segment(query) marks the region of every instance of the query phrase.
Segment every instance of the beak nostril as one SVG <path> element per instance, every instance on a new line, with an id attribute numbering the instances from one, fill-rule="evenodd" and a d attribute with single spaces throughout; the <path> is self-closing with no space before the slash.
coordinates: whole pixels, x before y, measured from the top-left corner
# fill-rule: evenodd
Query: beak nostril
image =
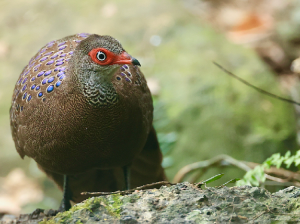
<path id="1" fill-rule="evenodd" d="M 136 58 L 132 58 L 132 64 L 135 65 L 141 66 L 141 65 L 137 59 Z"/>

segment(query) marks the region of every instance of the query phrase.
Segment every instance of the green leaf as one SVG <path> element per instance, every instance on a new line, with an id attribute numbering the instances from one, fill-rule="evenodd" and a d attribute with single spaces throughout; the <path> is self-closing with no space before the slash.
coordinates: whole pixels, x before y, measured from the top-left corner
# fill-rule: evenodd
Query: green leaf
<path id="1" fill-rule="evenodd" d="M 299 158 L 295 159 L 294 163 L 295 161 L 295 166 L 298 166 L 300 163 L 300 158 Z"/>
<path id="2" fill-rule="evenodd" d="M 295 156 L 291 156 L 291 157 L 285 160 L 284 163 L 285 165 L 286 163 L 286 167 L 289 168 L 291 164 L 295 161 Z"/>
<path id="3" fill-rule="evenodd" d="M 273 165 L 271 158 L 268 158 L 263 164 L 264 168 L 266 169 L 270 169 L 271 165 Z"/>
<path id="4" fill-rule="evenodd" d="M 295 155 L 297 158 L 300 158 L 300 150 L 298 150 Z"/>
<path id="5" fill-rule="evenodd" d="M 219 179 L 225 175 L 223 174 L 218 174 L 202 182 L 202 184 L 207 184 L 215 181 Z"/>
<path id="6" fill-rule="evenodd" d="M 230 183 L 236 183 L 236 182 L 241 180 L 238 178 L 234 178 L 236 179 L 232 179 L 228 181 L 217 188 L 221 188 Z"/>
<path id="7" fill-rule="evenodd" d="M 291 152 L 289 151 L 287 151 L 284 157 L 284 159 L 286 159 L 290 158 L 291 154 Z"/>

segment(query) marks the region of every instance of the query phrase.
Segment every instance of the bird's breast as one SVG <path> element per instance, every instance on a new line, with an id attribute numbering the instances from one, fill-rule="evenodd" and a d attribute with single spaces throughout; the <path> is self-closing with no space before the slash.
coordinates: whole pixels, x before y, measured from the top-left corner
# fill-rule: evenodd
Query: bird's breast
<path id="1" fill-rule="evenodd" d="M 94 168 L 106 169 L 123 166 L 129 164 L 139 153 L 142 149 L 144 145 L 152 123 L 153 109 L 151 95 L 146 85 L 136 85 L 132 82 L 125 81 L 122 85 L 114 83 L 117 93 L 118 100 L 113 104 L 99 106 L 90 103 L 82 92 L 67 87 L 68 85 L 68 78 L 67 76 L 64 85 L 58 90 L 46 101 L 40 104 L 33 110 L 24 110 L 20 117 L 19 132 L 19 139 L 22 139 L 25 154 L 33 158 L 45 169 L 54 171 L 60 173 L 77 173 Z M 142 74 L 140 74 L 141 82 L 143 78 Z M 122 71 L 116 74 L 116 78 Z"/>

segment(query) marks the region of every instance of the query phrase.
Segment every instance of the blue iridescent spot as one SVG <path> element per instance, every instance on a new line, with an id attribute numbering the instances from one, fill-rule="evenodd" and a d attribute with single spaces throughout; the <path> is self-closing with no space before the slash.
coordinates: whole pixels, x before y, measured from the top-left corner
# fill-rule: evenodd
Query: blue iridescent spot
<path id="1" fill-rule="evenodd" d="M 125 65 L 122 66 L 126 69 L 129 69 L 128 65 L 125 64 Z"/>
<path id="2" fill-rule="evenodd" d="M 35 77 L 34 77 L 30 80 L 33 81 L 37 78 Z"/>
<path id="3" fill-rule="evenodd" d="M 43 56 L 48 56 L 52 54 L 53 53 L 55 52 L 52 51 L 47 53 Z"/>
<path id="4" fill-rule="evenodd" d="M 39 90 L 40 88 L 40 86 L 38 86 L 37 85 L 36 90 Z"/>
<path id="5" fill-rule="evenodd" d="M 48 57 L 42 57 L 44 58 L 40 59 L 40 62 L 42 62 L 48 59 Z"/>
<path id="6" fill-rule="evenodd" d="M 68 62 L 70 59 L 71 58 L 68 58 L 64 61 Z"/>
<path id="7" fill-rule="evenodd" d="M 29 94 L 27 101 L 29 102 L 31 100 L 32 96 L 30 95 Z"/>
<path id="8" fill-rule="evenodd" d="M 22 89 L 23 92 L 27 87 L 27 85 L 24 85 L 24 87 Z"/>
<path id="9" fill-rule="evenodd" d="M 127 70 L 128 76 L 131 76 L 131 73 L 128 71 Z"/>
<path id="10" fill-rule="evenodd" d="M 28 78 L 25 78 L 22 83 L 23 85 L 27 80 Z"/>
<path id="11" fill-rule="evenodd" d="M 127 82 L 131 82 L 131 80 L 130 79 L 126 77 L 125 79 Z"/>
<path id="12" fill-rule="evenodd" d="M 21 106 L 21 111 L 23 111 L 23 106 Z"/>
<path id="13" fill-rule="evenodd" d="M 121 80 L 121 77 L 117 76 L 116 78 L 117 80 Z"/>
<path id="14" fill-rule="evenodd" d="M 120 69 L 123 71 L 125 71 L 125 67 L 124 69 L 123 65 Z"/>
<path id="15" fill-rule="evenodd" d="M 46 77 L 42 82 L 43 85 L 46 84 L 48 79 Z"/>
<path id="16" fill-rule="evenodd" d="M 91 34 L 87 33 L 81 33 L 77 35 L 80 37 L 81 37 L 85 38 L 89 36 Z"/>
<path id="17" fill-rule="evenodd" d="M 60 46 L 59 50 L 62 50 L 66 48 L 67 46 L 66 45 L 61 47 Z"/>
<path id="18" fill-rule="evenodd" d="M 42 53 L 46 51 L 48 49 L 45 48 L 41 50 L 40 53 Z"/>
<path id="19" fill-rule="evenodd" d="M 22 77 L 18 82 L 18 85 L 23 79 Z"/>
<path id="20" fill-rule="evenodd" d="M 51 77 L 48 79 L 48 83 L 50 83 L 54 81 L 55 77 Z"/>
<path id="21" fill-rule="evenodd" d="M 36 86 L 35 84 L 31 86 L 31 90 L 34 90 Z"/>
<path id="22" fill-rule="evenodd" d="M 60 81 L 59 80 L 56 84 L 56 87 L 59 87 L 60 86 L 62 82 Z"/>
<path id="23" fill-rule="evenodd" d="M 59 56 L 57 55 L 59 54 L 56 54 L 52 56 L 51 59 L 53 59 Z"/>
<path id="24" fill-rule="evenodd" d="M 25 92 L 23 96 L 23 99 L 25 99 L 27 95 L 27 92 Z"/>
<path id="25" fill-rule="evenodd" d="M 54 87 L 54 85 L 50 85 L 49 87 L 48 85 L 47 92 L 49 93 L 53 91 Z"/>
<path id="26" fill-rule="evenodd" d="M 35 60 L 39 59 L 42 55 L 40 53 L 35 59 Z"/>
<path id="27" fill-rule="evenodd" d="M 42 76 L 45 72 L 46 71 L 42 71 L 38 73 L 37 77 L 38 77 Z"/>
<path id="28" fill-rule="evenodd" d="M 122 77 L 126 76 L 125 73 L 121 72 L 121 74 L 120 72 L 121 76 L 124 76 Z"/>
<path id="29" fill-rule="evenodd" d="M 29 68 L 33 67 L 34 66 L 36 62 L 34 61 L 33 63 L 29 64 Z"/>
<path id="30" fill-rule="evenodd" d="M 42 64 L 37 64 L 39 65 L 35 66 L 34 71 L 37 71 L 38 69 L 41 65 Z"/>
<path id="31" fill-rule="evenodd" d="M 47 76 L 51 74 L 53 72 L 51 70 L 47 71 L 44 75 L 45 76 Z"/>
<path id="32" fill-rule="evenodd" d="M 80 43 L 82 41 L 80 40 L 73 40 L 77 43 Z"/>
<path id="33" fill-rule="evenodd" d="M 62 54 L 61 53 L 60 57 L 65 57 L 66 55 L 66 53 Z"/>
<path id="34" fill-rule="evenodd" d="M 63 72 L 59 72 L 57 75 L 57 77 L 61 77 L 60 76 L 65 74 L 65 72 L 61 71 Z"/>
<path id="35" fill-rule="evenodd" d="M 38 94 L 39 97 L 43 96 L 43 94 L 44 93 L 40 92 Z"/>
<path id="36" fill-rule="evenodd" d="M 70 51 L 69 54 L 72 55 L 73 53 L 73 51 Z"/>
<path id="37" fill-rule="evenodd" d="M 30 72 L 28 71 L 26 72 L 25 72 L 23 76 L 25 76 Z"/>
<path id="38" fill-rule="evenodd" d="M 49 48 L 53 46 L 55 41 L 52 41 L 48 43 L 47 46 Z"/>
<path id="39" fill-rule="evenodd" d="M 61 75 L 59 79 L 61 80 L 65 78 L 65 75 Z"/>
<path id="40" fill-rule="evenodd" d="M 54 63 L 54 60 L 52 60 L 48 62 L 47 61 L 46 65 L 50 65 Z"/>
<path id="41" fill-rule="evenodd" d="M 66 68 L 67 67 L 63 67 L 59 69 L 60 72 L 65 70 Z"/>
<path id="42" fill-rule="evenodd" d="M 56 60 L 56 62 L 60 62 L 64 60 L 64 58 L 63 58 Z"/>
<path id="43" fill-rule="evenodd" d="M 58 66 L 64 64 L 64 62 L 62 61 L 57 63 L 56 62 L 56 66 Z"/>
<path id="44" fill-rule="evenodd" d="M 67 42 L 65 41 L 60 43 L 59 42 L 58 47 L 59 47 L 65 44 Z"/>
<path id="45" fill-rule="evenodd" d="M 60 67 L 58 67 L 54 69 L 54 72 L 56 72 L 60 70 Z"/>

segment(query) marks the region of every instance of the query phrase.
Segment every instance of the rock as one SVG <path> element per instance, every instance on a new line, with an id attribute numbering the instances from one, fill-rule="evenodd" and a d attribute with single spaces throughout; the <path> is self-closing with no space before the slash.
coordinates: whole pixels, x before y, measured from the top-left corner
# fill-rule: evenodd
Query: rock
<path id="1" fill-rule="evenodd" d="M 43 218 L 34 220 L 31 223 L 57 223 L 124 223 L 128 224 L 143 223 L 206 223 L 210 222 L 223 223 L 229 222 L 244 223 L 272 223 L 273 221 L 294 222 L 300 220 L 300 212 L 299 201 L 300 189 L 296 187 L 290 187 L 272 194 L 263 188 L 246 186 L 238 187 L 209 188 L 201 189 L 190 183 L 181 183 L 168 187 L 164 186 L 158 189 L 136 191 L 132 194 L 123 196 L 119 195 L 114 195 L 95 197 L 90 198 L 72 207 L 70 211 L 59 213 L 55 217 L 44 216 Z"/>

